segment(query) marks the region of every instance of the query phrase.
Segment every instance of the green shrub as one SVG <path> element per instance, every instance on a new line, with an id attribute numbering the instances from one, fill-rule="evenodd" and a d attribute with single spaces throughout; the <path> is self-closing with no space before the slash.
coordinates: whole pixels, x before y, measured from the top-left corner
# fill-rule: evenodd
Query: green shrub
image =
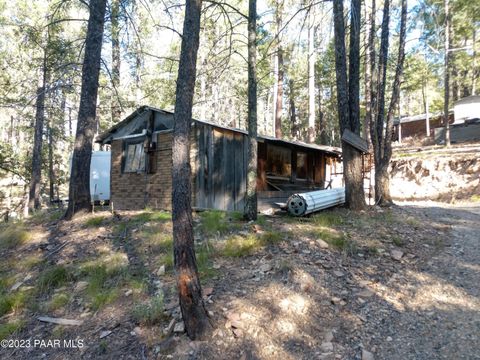
<path id="1" fill-rule="evenodd" d="M 23 327 L 25 322 L 21 321 L 12 321 L 14 322 L 3 323 L 5 324 L 0 324 L 0 340 L 2 340 L 6 339 L 11 335 L 16 332 L 20 331 Z"/>
<path id="2" fill-rule="evenodd" d="M 94 216 L 89 218 L 85 221 L 85 225 L 88 227 L 99 227 L 103 223 L 106 218 L 105 216 L 100 215 L 98 216 Z"/>
<path id="3" fill-rule="evenodd" d="M 132 314 L 135 320 L 139 323 L 143 325 L 153 325 L 158 323 L 165 318 L 164 311 L 164 303 L 163 296 L 157 295 L 145 303 L 141 303 L 134 306 Z"/>
<path id="4" fill-rule="evenodd" d="M 43 271 L 40 276 L 38 282 L 38 290 L 42 293 L 47 293 L 73 280 L 73 275 L 69 269 L 62 265 L 55 265 Z"/>
<path id="5" fill-rule="evenodd" d="M 31 232 L 27 231 L 23 223 L 14 223 L 4 226 L 0 226 L 0 249 L 11 249 L 16 247 L 25 243 L 32 238 Z"/>
<path id="6" fill-rule="evenodd" d="M 323 211 L 318 213 L 313 216 L 313 221 L 315 225 L 325 227 L 331 227 L 341 225 L 343 224 L 343 219 L 338 212 L 327 211 Z"/>

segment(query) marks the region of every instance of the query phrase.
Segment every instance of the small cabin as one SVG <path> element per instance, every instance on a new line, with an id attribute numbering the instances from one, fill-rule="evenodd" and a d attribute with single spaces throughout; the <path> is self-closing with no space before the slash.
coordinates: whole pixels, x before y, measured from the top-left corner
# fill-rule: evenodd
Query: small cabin
<path id="1" fill-rule="evenodd" d="M 467 123 L 475 121 L 480 120 L 480 95 L 473 95 L 461 99 L 454 103 L 455 125 L 458 124 Z"/>
<path id="2" fill-rule="evenodd" d="M 112 205 L 115 209 L 124 210 L 143 209 L 147 207 L 167 210 L 171 209 L 172 175 L 172 142 L 174 114 L 164 110 L 143 106 L 106 132 L 98 136 L 96 142 L 111 147 L 111 165 L 110 188 Z M 232 211 L 243 211 L 246 186 L 248 135 L 244 130 L 220 126 L 206 121 L 192 119 L 190 162 L 192 173 L 192 206 L 196 208 Z M 342 186 L 341 149 L 332 147 L 288 141 L 265 136 L 258 136 L 258 163 L 257 186 L 260 209 L 271 206 L 274 202 L 285 202 L 287 197 L 293 193 Z"/>

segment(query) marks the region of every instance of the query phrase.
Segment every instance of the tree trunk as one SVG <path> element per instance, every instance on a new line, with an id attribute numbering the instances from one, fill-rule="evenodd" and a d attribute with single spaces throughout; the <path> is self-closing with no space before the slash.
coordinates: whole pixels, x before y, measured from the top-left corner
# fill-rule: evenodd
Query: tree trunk
<path id="1" fill-rule="evenodd" d="M 476 87 L 477 67 L 477 61 L 476 34 L 477 30 L 476 27 L 473 27 L 473 31 L 472 38 L 473 42 L 472 49 L 473 53 L 472 54 L 472 88 L 471 93 L 472 95 L 476 95 Z"/>
<path id="2" fill-rule="evenodd" d="M 283 99 L 283 90 L 284 72 L 284 68 L 283 49 L 281 45 L 281 41 L 278 37 L 277 42 L 277 61 L 278 61 L 276 90 L 275 123 L 275 138 L 282 138 L 282 121 Z M 276 22 L 277 36 L 280 36 L 279 32 L 280 32 L 282 25 L 283 1 L 278 1 L 275 16 Z"/>
<path id="3" fill-rule="evenodd" d="M 394 114 L 398 104 L 400 95 L 400 90 L 403 73 L 403 67 L 405 56 L 406 24 L 407 20 L 407 0 L 402 0 L 400 31 L 398 57 L 390 104 L 388 109 L 386 125 L 385 137 L 383 145 L 383 156 L 375 162 L 375 190 L 376 202 L 383 206 L 388 206 L 392 204 L 389 185 L 389 176 L 388 169 L 392 154 L 392 147 L 391 147 L 393 128 Z"/>
<path id="4" fill-rule="evenodd" d="M 293 139 L 297 139 L 298 135 L 298 127 L 296 121 L 296 112 L 295 99 L 294 82 L 291 78 L 289 81 L 289 93 L 290 113 L 290 117 L 291 135 Z"/>
<path id="5" fill-rule="evenodd" d="M 119 97 L 120 77 L 121 56 L 120 53 L 120 28 L 119 24 L 120 8 L 119 0 L 112 0 L 111 9 L 111 32 L 112 40 L 111 38 L 112 52 L 112 68 L 111 72 L 112 80 L 112 94 L 111 109 L 112 125 L 120 121 L 122 111 Z"/>
<path id="6" fill-rule="evenodd" d="M 90 0 L 90 13 L 87 30 L 84 59 L 82 71 L 82 82 L 80 102 L 72 162 L 69 189 L 69 204 L 65 215 L 65 219 L 69 220 L 78 212 L 91 211 L 90 185 L 90 162 L 91 160 L 93 140 L 96 128 L 96 107 L 100 66 L 102 43 L 104 28 L 104 22 L 106 7 L 106 0 Z"/>
<path id="7" fill-rule="evenodd" d="M 309 80 L 308 85 L 309 114 L 308 121 L 308 134 L 307 139 L 308 143 L 314 143 L 316 135 L 315 132 L 315 58 L 316 60 L 315 51 L 315 39 L 314 8 L 312 4 L 308 16 L 308 27 L 309 25 L 308 34 L 308 76 Z"/>
<path id="8" fill-rule="evenodd" d="M 283 50 L 279 45 L 278 52 L 278 78 L 276 86 L 277 86 L 276 96 L 275 117 L 275 138 L 282 138 L 282 122 L 283 100 L 283 89 L 284 67 L 283 54 Z"/>
<path id="9" fill-rule="evenodd" d="M 248 164 L 247 175 L 246 194 L 244 214 L 244 219 L 249 220 L 257 220 L 257 130 L 257 86 L 256 63 L 256 12 L 256 0 L 249 0 L 248 29 L 248 144 Z"/>
<path id="10" fill-rule="evenodd" d="M 344 19 L 343 0 L 338 0 L 333 3 L 334 23 L 335 51 L 335 60 L 337 91 L 337 105 L 339 117 L 339 122 L 341 134 L 347 129 L 358 133 L 360 127 L 358 114 L 355 114 L 356 118 L 350 118 L 350 109 L 349 102 L 353 101 L 358 104 L 359 99 L 349 99 L 349 93 L 355 94 L 355 88 L 360 84 L 354 84 L 348 85 L 347 76 L 346 54 L 345 43 L 345 28 Z M 346 195 L 346 204 L 350 209 L 357 210 L 363 209 L 366 205 L 363 185 L 362 162 L 361 153 L 342 140 L 342 149 Z M 360 21 L 360 7 L 359 0 L 354 0 L 357 4 L 352 4 L 352 17 L 358 16 L 358 21 Z M 356 43 L 350 47 L 351 55 L 355 56 L 356 51 L 359 46 L 358 36 L 353 34 Z M 355 75 L 351 75 L 351 79 L 355 79 Z M 359 31 L 359 28 L 351 31 Z M 358 62 L 359 58 L 354 60 Z"/>
<path id="11" fill-rule="evenodd" d="M 53 145 L 52 124 L 52 119 L 50 119 L 48 126 L 48 158 L 49 180 L 49 197 L 50 203 L 52 203 L 54 199 L 54 186 L 55 182 L 54 175 L 54 170 L 53 163 L 54 165 L 53 152 Z"/>
<path id="12" fill-rule="evenodd" d="M 40 208 L 41 173 L 42 163 L 42 154 L 43 132 L 45 116 L 45 95 L 47 83 L 47 65 L 46 61 L 47 57 L 46 50 L 44 50 L 44 55 L 42 69 L 42 76 L 39 87 L 37 88 L 36 107 L 34 134 L 34 143 L 32 157 L 32 166 L 31 177 L 29 186 L 28 205 L 25 211 L 28 215 L 28 210 L 36 210 Z"/>
<path id="13" fill-rule="evenodd" d="M 349 87 L 349 112 L 350 130 L 359 135 L 360 133 L 360 105 L 359 101 L 360 97 L 360 28 L 361 6 L 361 0 L 351 0 L 351 7 L 350 37 L 349 72 L 349 79 L 348 83 Z"/>
<path id="14" fill-rule="evenodd" d="M 376 182 L 375 185 L 375 198 L 377 203 L 389 204 L 389 200 L 383 197 L 390 193 L 384 193 L 382 186 L 385 182 L 379 181 L 377 184 L 377 178 L 383 178 L 385 174 L 389 176 L 385 169 L 384 151 L 385 147 L 387 131 L 385 131 L 385 99 L 386 77 L 389 42 L 389 30 L 390 8 L 390 0 L 385 0 L 384 5 L 383 16 L 381 28 L 381 40 L 377 73 L 376 72 L 377 80 L 375 98 L 373 102 L 375 106 L 375 115 L 372 119 L 371 132 L 371 138 L 374 151 L 375 175 Z M 388 169 L 388 162 L 386 166 Z"/>
<path id="15" fill-rule="evenodd" d="M 366 42 L 365 51 L 365 107 L 366 111 L 363 131 L 363 135 L 368 144 L 371 148 L 370 129 L 370 124 L 372 121 L 372 78 L 375 65 L 375 24 L 375 0 L 371 0 L 371 5 L 372 5 L 370 14 L 368 13 L 367 6 L 365 6 L 365 22 L 366 26 L 365 31 L 365 44 Z"/>
<path id="16" fill-rule="evenodd" d="M 450 146 L 450 133 L 449 118 L 448 114 L 449 110 L 449 73 L 450 69 L 449 62 L 449 54 L 450 28 L 450 19 L 449 4 L 449 0 L 444 0 L 445 22 L 445 28 L 444 51 L 444 116 L 445 140 L 445 146 L 448 147 Z"/>
<path id="17" fill-rule="evenodd" d="M 172 199 L 172 211 L 174 250 L 174 260 L 180 305 L 187 335 L 193 340 L 203 337 L 209 324 L 203 301 L 195 254 L 191 202 L 190 134 L 193 100 L 196 77 L 197 54 L 199 45 L 200 21 L 202 0 L 187 0 L 186 5 L 179 67 L 177 80 L 172 151 L 172 180 L 173 184 Z"/>

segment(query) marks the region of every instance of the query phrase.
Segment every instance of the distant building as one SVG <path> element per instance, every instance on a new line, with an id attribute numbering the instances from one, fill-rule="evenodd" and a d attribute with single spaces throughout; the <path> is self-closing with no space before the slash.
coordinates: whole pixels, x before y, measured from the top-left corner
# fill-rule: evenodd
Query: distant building
<path id="1" fill-rule="evenodd" d="M 428 131 L 427 130 L 427 114 L 423 114 L 398 118 L 394 120 L 394 129 L 393 140 L 401 142 L 404 138 L 413 137 L 423 138 L 426 137 L 433 137 L 435 132 L 435 128 L 439 128 L 443 127 L 443 114 L 439 113 L 429 114 Z M 449 116 L 449 122 L 452 124 L 454 120 L 453 112 Z"/>
<path id="2" fill-rule="evenodd" d="M 476 119 L 480 119 L 480 95 L 473 95 L 461 99 L 454 103 L 454 110 L 455 120 L 454 124 L 459 124 L 472 121 Z"/>

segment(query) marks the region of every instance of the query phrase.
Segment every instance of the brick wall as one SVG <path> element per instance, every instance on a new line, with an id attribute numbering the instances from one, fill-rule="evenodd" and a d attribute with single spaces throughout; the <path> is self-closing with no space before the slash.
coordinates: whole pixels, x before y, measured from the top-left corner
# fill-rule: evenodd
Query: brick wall
<path id="1" fill-rule="evenodd" d="M 111 145 L 111 151 L 112 155 L 111 159 L 111 199 L 114 209 L 121 210 L 134 210 L 143 209 L 146 207 L 167 210 L 171 209 L 171 199 L 172 183 L 171 179 L 172 159 L 171 145 L 172 137 L 172 133 L 166 133 L 162 134 L 158 134 L 157 148 L 154 154 L 153 159 L 156 170 L 154 174 L 138 173 L 122 173 L 122 164 L 123 140 L 114 140 Z"/>

